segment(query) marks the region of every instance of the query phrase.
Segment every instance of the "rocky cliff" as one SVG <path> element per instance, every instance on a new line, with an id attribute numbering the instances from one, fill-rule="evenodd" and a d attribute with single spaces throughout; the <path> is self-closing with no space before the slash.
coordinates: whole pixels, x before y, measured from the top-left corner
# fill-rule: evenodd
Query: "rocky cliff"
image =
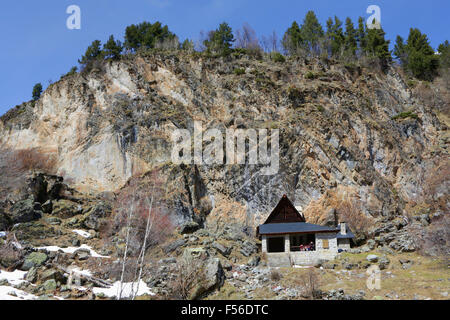
<path id="1" fill-rule="evenodd" d="M 337 215 L 339 220 L 350 219 L 371 230 L 373 235 L 390 231 L 394 220 L 395 230 L 403 228 L 408 217 L 424 213 L 428 215 L 448 213 L 448 141 L 449 107 L 448 85 L 437 80 L 433 83 L 419 83 L 407 80 L 393 67 L 387 75 L 355 64 L 345 65 L 323 60 L 291 58 L 282 64 L 237 54 L 227 58 L 210 58 L 199 55 L 156 53 L 125 57 L 117 62 L 107 62 L 93 70 L 65 77 L 50 86 L 38 101 L 25 103 L 11 110 L 0 119 L 2 201 L 20 201 L 21 177 L 13 171 L 25 156 L 30 164 L 24 168 L 45 171 L 61 176 L 77 191 L 93 195 L 103 195 L 120 190 L 131 177 L 139 177 L 156 168 L 164 181 L 166 202 L 177 224 L 189 220 L 199 212 L 209 221 L 235 221 L 252 229 L 264 220 L 283 194 L 287 194 L 311 222 L 328 223 Z M 171 162 L 172 132 L 177 128 L 193 131 L 194 121 L 201 121 L 204 129 L 216 128 L 224 132 L 227 128 L 280 129 L 280 167 L 277 174 L 266 176 L 259 174 L 260 165 L 175 165 Z"/>

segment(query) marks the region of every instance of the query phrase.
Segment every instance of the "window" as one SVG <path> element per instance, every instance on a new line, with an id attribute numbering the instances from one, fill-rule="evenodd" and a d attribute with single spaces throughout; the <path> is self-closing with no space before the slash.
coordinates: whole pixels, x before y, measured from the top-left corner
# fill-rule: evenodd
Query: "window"
<path id="1" fill-rule="evenodd" d="M 323 249 L 329 249 L 329 243 L 328 239 L 323 239 L 322 242 Z"/>

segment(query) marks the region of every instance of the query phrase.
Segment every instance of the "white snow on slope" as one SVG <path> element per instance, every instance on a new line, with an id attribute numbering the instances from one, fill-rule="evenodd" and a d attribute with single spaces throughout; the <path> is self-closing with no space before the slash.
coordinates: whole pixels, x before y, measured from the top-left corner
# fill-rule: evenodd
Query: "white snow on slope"
<path id="1" fill-rule="evenodd" d="M 0 286 L 0 300 L 32 300 L 37 299 L 37 296 L 30 294 L 18 289 L 16 289 L 10 286 Z M 13 292 L 14 292 L 16 296 L 12 295 L 9 294 Z"/>
<path id="2" fill-rule="evenodd" d="M 0 280 L 6 280 L 12 285 L 19 285 L 24 282 L 25 282 L 24 277 L 27 272 L 25 271 L 16 270 L 12 272 L 8 272 L 6 271 L 0 270 Z"/>
<path id="3" fill-rule="evenodd" d="M 27 272 L 18 270 L 11 272 L 0 270 L 0 280 L 7 280 L 12 286 L 0 286 L 0 300 L 27 300 L 36 299 L 37 297 L 31 294 L 29 294 L 21 290 L 14 288 L 13 286 L 18 285 L 27 281 L 23 279 Z M 14 292 L 16 296 L 9 294 Z"/>
<path id="4" fill-rule="evenodd" d="M 116 281 L 110 288 L 93 288 L 93 292 L 97 295 L 101 293 L 108 297 L 118 297 L 120 288 L 120 281 Z M 137 290 L 137 283 L 123 283 L 122 292 L 121 298 L 128 298 L 132 296 L 132 290 Z M 141 280 L 139 284 L 139 289 L 136 296 L 146 295 L 145 294 L 151 295 L 155 294 L 150 290 L 145 282 Z"/>
<path id="5" fill-rule="evenodd" d="M 85 238 L 89 238 L 91 237 L 90 233 L 87 232 L 83 230 L 75 229 L 76 230 L 72 230 L 72 232 L 76 233 L 81 236 Z"/>
<path id="6" fill-rule="evenodd" d="M 81 249 L 85 249 L 89 250 L 92 257 L 106 258 L 110 258 L 110 256 L 105 256 L 101 255 L 96 252 L 90 247 L 87 245 L 84 244 L 79 247 L 71 247 L 63 248 L 56 246 L 52 246 L 40 247 L 36 249 L 52 251 L 57 251 L 61 250 L 65 253 L 74 253 L 76 250 Z"/>

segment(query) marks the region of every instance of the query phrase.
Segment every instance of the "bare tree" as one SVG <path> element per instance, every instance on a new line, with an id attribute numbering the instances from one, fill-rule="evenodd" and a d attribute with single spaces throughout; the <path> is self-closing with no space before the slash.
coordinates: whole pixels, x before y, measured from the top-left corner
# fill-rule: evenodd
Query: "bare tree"
<path id="1" fill-rule="evenodd" d="M 129 298 L 135 299 L 138 294 L 141 281 L 147 272 L 145 268 L 145 256 L 147 251 L 150 247 L 159 243 L 174 229 L 173 225 L 168 215 L 168 211 L 163 200 L 164 196 L 163 183 L 157 171 L 152 171 L 140 177 L 130 179 L 126 187 L 119 193 L 116 205 L 118 212 L 116 216 L 112 233 L 116 232 L 115 229 L 123 230 L 122 226 L 125 226 L 125 246 L 121 263 L 119 291 L 116 299 L 123 299 L 124 284 L 131 281 L 131 294 Z"/>
<path id="2" fill-rule="evenodd" d="M 261 43 L 261 45 L 264 51 L 269 53 L 274 52 L 278 52 L 279 50 L 279 41 L 278 36 L 275 30 L 268 36 L 262 36 Z"/>
<path id="3" fill-rule="evenodd" d="M 253 50 L 259 50 L 261 49 L 259 43 L 255 30 L 247 23 L 244 23 L 241 30 L 237 30 L 236 33 L 236 48 L 241 48 Z"/>

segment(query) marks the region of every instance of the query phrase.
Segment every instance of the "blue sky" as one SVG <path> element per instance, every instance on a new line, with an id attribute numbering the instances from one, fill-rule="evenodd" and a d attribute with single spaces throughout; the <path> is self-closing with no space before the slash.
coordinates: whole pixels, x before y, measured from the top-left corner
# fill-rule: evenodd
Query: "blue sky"
<path id="1" fill-rule="evenodd" d="M 47 88 L 49 81 L 56 81 L 73 66 L 78 65 L 77 61 L 91 42 L 96 39 L 105 41 L 111 33 L 116 37 L 122 39 L 126 26 L 144 21 L 154 22 L 158 20 L 165 24 L 183 40 L 187 37 L 197 39 L 200 32 L 215 29 L 219 23 L 226 21 L 235 29 L 240 28 L 245 21 L 256 30 L 258 36 L 270 34 L 274 29 L 281 37 L 294 19 L 301 23 L 308 10 L 314 10 L 323 26 L 328 17 L 336 15 L 343 21 L 348 15 L 355 23 L 360 15 L 365 18 L 371 16 L 365 12 L 369 5 L 378 5 L 381 9 L 381 21 L 388 38 L 393 42 L 397 34 L 407 37 L 410 27 L 416 27 L 427 34 L 434 48 L 449 38 L 449 30 L 448 15 L 450 11 L 450 0 L 390 0 L 382 1 L 368 0 L 297 0 L 293 1 L 285 0 L 129 0 L 43 0 L 39 1 L 23 0 L 2 0 L 0 6 L 0 35 L 2 51 L 0 49 L 0 115 L 16 105 L 31 99 L 31 92 L 34 84 L 40 82 Z M 66 12 L 67 7 L 73 4 L 81 7 L 81 30 L 68 30 L 65 22 L 69 16 Z"/>

